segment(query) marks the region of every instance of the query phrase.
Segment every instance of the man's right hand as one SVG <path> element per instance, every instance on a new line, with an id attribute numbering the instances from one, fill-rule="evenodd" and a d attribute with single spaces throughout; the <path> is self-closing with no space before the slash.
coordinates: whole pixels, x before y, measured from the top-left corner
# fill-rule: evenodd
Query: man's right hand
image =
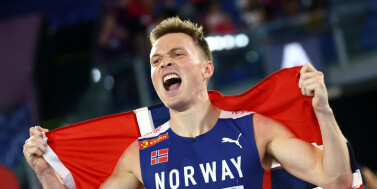
<path id="1" fill-rule="evenodd" d="M 50 130 L 39 127 L 41 126 L 30 127 L 30 138 L 25 141 L 23 152 L 26 159 L 31 168 L 36 172 L 36 174 L 44 189 L 48 189 L 50 188 L 57 189 L 62 188 L 62 189 L 66 188 L 63 182 L 51 166 L 47 162 L 43 156 L 44 152 L 45 154 L 47 142 L 43 139 L 42 132 L 47 132 Z"/>
<path id="2" fill-rule="evenodd" d="M 28 163 L 31 167 L 36 173 L 38 175 L 42 175 L 50 168 L 52 168 L 50 166 L 43 157 L 43 155 L 46 150 L 46 141 L 43 139 L 42 132 L 48 132 L 48 129 L 41 128 L 40 126 L 30 127 L 30 138 L 25 141 L 23 152 L 26 159 Z"/>

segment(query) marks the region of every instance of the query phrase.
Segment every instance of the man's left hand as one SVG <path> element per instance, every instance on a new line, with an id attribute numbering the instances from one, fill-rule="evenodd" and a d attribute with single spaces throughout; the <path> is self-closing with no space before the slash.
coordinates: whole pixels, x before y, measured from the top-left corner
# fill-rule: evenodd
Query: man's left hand
<path id="1" fill-rule="evenodd" d="M 330 109 L 328 101 L 328 96 L 326 88 L 324 81 L 324 76 L 322 72 L 316 70 L 311 64 L 307 63 L 301 68 L 300 73 L 301 75 L 299 81 L 299 87 L 301 88 L 302 94 L 309 97 L 313 97 L 312 104 L 315 111 L 326 111 Z"/>

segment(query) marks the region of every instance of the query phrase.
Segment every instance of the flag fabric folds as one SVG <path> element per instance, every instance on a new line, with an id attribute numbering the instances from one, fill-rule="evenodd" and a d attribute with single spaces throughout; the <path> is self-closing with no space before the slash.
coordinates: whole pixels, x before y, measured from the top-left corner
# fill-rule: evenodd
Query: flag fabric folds
<path id="1" fill-rule="evenodd" d="M 69 188 L 97 188 L 111 175 L 116 164 L 119 158 L 127 147 L 140 136 L 147 134 L 170 119 L 169 112 L 165 106 L 161 104 L 132 111 L 102 117 L 66 126 L 45 133 L 45 138 L 48 144 L 47 150 L 44 156 L 46 160 L 62 178 L 65 184 Z M 288 127 L 297 137 L 306 141 L 321 146 L 322 142 L 319 126 L 311 104 L 312 99 L 302 95 L 298 85 L 300 67 L 289 68 L 283 69 L 271 75 L 249 90 L 242 94 L 238 95 L 225 96 L 216 91 L 209 91 L 210 100 L 215 105 L 222 109 L 230 111 L 253 111 L 265 115 L 282 123 Z M 362 188 L 361 176 L 356 165 L 354 177 L 354 188 Z M 272 188 L 279 188 L 279 178 L 272 170 Z M 292 183 L 296 179 L 298 178 L 292 177 Z M 276 171 L 277 175 L 281 174 Z"/>

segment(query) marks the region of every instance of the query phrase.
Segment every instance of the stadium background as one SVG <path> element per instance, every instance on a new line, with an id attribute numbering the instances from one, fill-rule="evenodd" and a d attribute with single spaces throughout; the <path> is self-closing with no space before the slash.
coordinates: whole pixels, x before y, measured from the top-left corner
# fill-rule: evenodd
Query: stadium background
<path id="1" fill-rule="evenodd" d="M 38 182 L 25 161 L 22 152 L 22 146 L 28 137 L 28 127 L 38 125 L 51 129 L 96 117 L 135 109 L 140 107 L 159 103 L 150 80 L 149 56 L 150 46 L 147 36 L 150 30 L 164 18 L 178 15 L 183 19 L 190 19 L 203 25 L 214 55 L 215 73 L 210 83 L 210 88 L 229 94 L 237 94 L 246 90 L 273 72 L 285 66 L 299 65 L 307 60 L 325 73 L 331 106 L 342 130 L 353 146 L 356 158 L 361 166 L 367 166 L 376 172 L 377 168 L 377 109 L 377 1 L 373 0 L 225 0 L 221 1 L 201 0 L 58 0 L 51 1 L 40 0 L 1 0 L 0 5 L 0 171 L 8 170 L 14 175 L 21 188 L 39 188 Z M 11 182 L 1 175 L 0 180 L 0 188 L 7 188 L 5 184 Z"/>

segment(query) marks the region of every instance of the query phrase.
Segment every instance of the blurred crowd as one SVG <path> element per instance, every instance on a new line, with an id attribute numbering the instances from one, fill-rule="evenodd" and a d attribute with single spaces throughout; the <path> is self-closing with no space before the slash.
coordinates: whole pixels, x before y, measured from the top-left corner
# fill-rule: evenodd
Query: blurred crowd
<path id="1" fill-rule="evenodd" d="M 299 14 L 323 9 L 327 7 L 327 0 L 259 0 L 226 0 L 222 1 L 216 0 L 105 0 L 102 5 L 98 44 L 99 48 L 100 57 L 105 59 L 126 53 L 133 53 L 144 56 L 148 55 L 149 47 L 149 42 L 146 37 L 154 26 L 162 20 L 166 18 L 178 15 L 183 19 L 189 19 L 203 25 L 207 35 L 221 35 L 247 31 L 252 28 L 268 21 L 272 21 L 277 19 L 299 15 Z"/>
<path id="2" fill-rule="evenodd" d="M 0 2 L 0 14 L 3 18 L 0 28 L 0 47 L 2 53 L 0 57 L 0 75 L 3 76 L 0 106 L 0 153 L 5 155 L 0 156 L 0 183 L 12 183 L 5 175 L 3 165 L 17 175 L 21 188 L 28 188 L 28 183 L 38 183 L 28 179 L 21 149 L 24 142 L 29 137 L 28 128 L 36 123 L 53 128 L 62 123 L 72 123 L 98 116 L 128 110 L 142 106 L 136 72 L 134 67 L 149 62 L 150 43 L 147 37 L 156 24 L 168 17 L 178 16 L 183 19 L 189 19 L 204 26 L 206 36 L 244 33 L 248 35 L 252 44 L 245 48 L 214 52 L 216 71 L 211 83 L 213 87 L 221 86 L 225 92 L 230 85 L 233 93 L 239 92 L 233 85 L 242 88 L 245 81 L 249 83 L 265 77 L 273 63 L 282 62 L 284 44 L 299 41 L 314 64 L 318 58 L 318 65 L 337 65 L 341 60 L 338 49 L 342 47 L 349 60 L 351 66 L 364 65 L 368 71 L 373 69 L 366 63 L 375 62 L 377 51 L 377 0 L 354 1 L 350 0 L 79 0 L 35 1 L 21 0 Z M 362 168 L 364 182 L 369 189 L 377 189 L 377 162 L 372 160 L 377 154 L 370 145 L 375 143 L 375 132 L 371 132 L 370 123 L 375 123 L 374 108 L 376 91 L 360 97 L 349 86 L 339 101 L 334 102 L 338 114 L 337 118 L 349 140 L 353 142 L 356 158 L 361 164 L 369 167 Z M 102 79 L 91 84 L 89 74 L 93 65 L 99 68 Z M 159 99 L 145 76 L 147 93 L 152 104 Z M 371 79 L 364 84 L 357 83 L 359 91 L 368 84 L 374 86 L 376 75 L 370 75 Z M 12 11 L 25 14 L 18 17 L 10 18 Z M 5 3 L 17 8 L 5 12 Z M 348 73 L 355 79 L 359 76 L 353 70 Z M 139 69 L 149 74 L 149 65 Z M 37 14 L 27 15 L 31 10 L 38 10 Z M 348 74 L 339 74 L 342 79 Z M 11 188 L 0 184 L 0 188 Z M 4 17 L 9 12 L 9 20 Z M 340 43 L 336 43 L 337 39 L 342 39 Z M 355 124 L 359 124 L 355 133 Z"/>

